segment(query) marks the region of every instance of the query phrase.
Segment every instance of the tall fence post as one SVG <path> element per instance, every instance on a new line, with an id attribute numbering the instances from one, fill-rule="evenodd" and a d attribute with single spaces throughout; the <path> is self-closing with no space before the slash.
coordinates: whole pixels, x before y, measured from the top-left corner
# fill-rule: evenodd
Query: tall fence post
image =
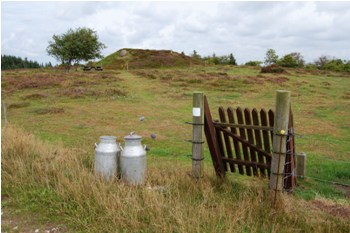
<path id="1" fill-rule="evenodd" d="M 203 174 L 203 158 L 204 160 L 203 151 L 203 142 L 204 144 L 203 137 L 204 113 L 203 106 L 204 96 L 203 92 L 194 92 L 193 95 L 193 107 L 192 111 L 193 119 L 193 126 L 192 149 L 192 173 L 193 177 L 197 178 L 201 178 Z"/>
<path id="2" fill-rule="evenodd" d="M 296 160 L 297 160 L 296 173 L 297 177 L 304 178 L 306 173 L 306 153 L 302 152 L 299 155 L 298 153 Z"/>
<path id="3" fill-rule="evenodd" d="M 276 200 L 276 195 L 277 191 L 281 191 L 283 188 L 283 173 L 286 155 L 286 139 L 288 131 L 288 126 L 290 106 L 290 91 L 278 90 L 276 97 L 276 105 L 274 123 L 273 149 L 271 165 L 271 170 L 269 188 L 275 190 L 275 202 Z"/>

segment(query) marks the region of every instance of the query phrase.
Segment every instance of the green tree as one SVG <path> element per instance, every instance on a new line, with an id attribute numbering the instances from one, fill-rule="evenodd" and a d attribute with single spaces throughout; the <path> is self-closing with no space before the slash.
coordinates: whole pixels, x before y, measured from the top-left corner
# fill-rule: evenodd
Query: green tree
<path id="1" fill-rule="evenodd" d="M 331 60 L 326 63 L 323 67 L 323 69 L 333 71 L 342 72 L 340 71 L 345 71 L 345 68 L 344 63 L 341 59 L 337 59 L 335 58 Z"/>
<path id="2" fill-rule="evenodd" d="M 304 67 L 305 62 L 301 54 L 296 52 L 295 52 L 288 54 L 284 56 L 280 59 L 278 60 L 277 64 L 283 67 L 289 67 L 293 68 L 300 67 Z"/>
<path id="3" fill-rule="evenodd" d="M 298 67 L 304 67 L 305 65 L 305 61 L 302 55 L 298 52 L 294 52 L 290 53 L 290 54 L 297 63 L 298 65 Z"/>
<path id="4" fill-rule="evenodd" d="M 27 58 L 23 59 L 22 58 L 9 55 L 1 55 L 1 69 L 4 70 L 14 69 L 33 68 L 40 68 L 40 66 L 38 62 L 29 60 Z"/>
<path id="5" fill-rule="evenodd" d="M 348 62 L 344 61 L 344 71 L 349 72 L 350 74 L 350 60 L 346 61 Z"/>
<path id="6" fill-rule="evenodd" d="M 229 64 L 233 65 L 237 65 L 236 59 L 234 57 L 232 53 L 229 55 Z"/>
<path id="7" fill-rule="evenodd" d="M 249 61 L 245 63 L 245 66 L 259 66 L 263 63 L 260 61 Z"/>
<path id="8" fill-rule="evenodd" d="M 276 64 L 278 60 L 278 55 L 277 55 L 275 50 L 271 49 L 268 49 L 266 53 L 265 60 L 265 62 L 264 60 L 265 65 L 269 65 Z"/>
<path id="9" fill-rule="evenodd" d="M 95 31 L 91 29 L 87 28 L 78 28 L 74 30 L 70 29 L 65 33 L 60 35 L 53 35 L 53 41 L 49 41 L 49 45 L 47 48 L 47 53 L 55 58 L 59 61 L 69 69 L 72 63 L 79 63 L 79 61 L 86 61 L 97 58 L 102 58 L 101 50 L 107 47 L 104 44 L 98 41 L 98 37 Z"/>
<path id="10" fill-rule="evenodd" d="M 289 54 L 288 54 L 284 56 L 282 56 L 284 57 L 279 60 L 278 60 L 277 64 L 283 67 L 289 67 L 294 68 L 298 67 L 298 64 L 296 60 Z"/>

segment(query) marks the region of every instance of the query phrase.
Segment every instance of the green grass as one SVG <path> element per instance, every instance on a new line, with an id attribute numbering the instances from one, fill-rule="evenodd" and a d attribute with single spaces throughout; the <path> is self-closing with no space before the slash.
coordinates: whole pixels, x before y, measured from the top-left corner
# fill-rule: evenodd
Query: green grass
<path id="1" fill-rule="evenodd" d="M 10 126 L 6 128 L 7 137 L 3 138 L 2 153 L 2 195 L 9 197 L 7 201 L 1 203 L 6 214 L 9 209 L 14 208 L 18 209 L 17 215 L 29 213 L 33 215 L 39 215 L 39 222 L 45 223 L 49 222 L 61 225 L 73 232 L 213 232 L 221 231 L 226 232 L 301 232 L 347 232 L 350 226 L 346 219 L 326 214 L 315 208 L 314 204 L 283 194 L 278 196 L 277 208 L 271 207 L 272 194 L 269 190 L 264 179 L 254 178 L 248 178 L 234 174 L 229 174 L 226 180 L 219 180 L 207 169 L 202 180 L 195 180 L 186 174 L 190 169 L 190 165 L 180 161 L 156 157 L 148 157 L 148 178 L 145 186 L 137 187 L 130 187 L 117 180 L 103 181 L 93 175 L 93 167 L 84 159 L 85 155 L 73 150 L 69 150 L 38 141 L 33 136 Z"/>
<path id="2" fill-rule="evenodd" d="M 144 226 L 147 232 L 158 232 L 162 229 L 150 223 L 159 219 L 152 211 L 153 206 L 144 203 L 144 198 L 149 198 L 172 226 L 166 224 L 166 231 L 187 232 L 199 231 L 203 232 L 230 231 L 227 224 L 232 221 L 238 232 L 273 232 L 277 231 L 292 232 L 291 227 L 303 232 L 331 229 L 337 229 L 337 221 L 341 221 L 340 231 L 346 232 L 347 226 L 340 217 L 325 221 L 330 215 L 317 213 L 315 222 L 306 220 L 300 214 L 308 215 L 314 213 L 300 207 L 312 205 L 312 201 L 321 199 L 334 203 L 342 202 L 350 206 L 346 191 L 329 183 L 308 179 L 299 181 L 294 197 L 286 197 L 287 202 L 303 209 L 299 215 L 276 217 L 265 212 L 268 199 L 266 179 L 257 179 L 230 173 L 227 183 L 222 186 L 216 183 L 208 149 L 205 147 L 205 185 L 198 187 L 184 175 L 190 168 L 191 144 L 184 141 L 191 138 L 192 128 L 183 122 L 191 121 L 192 93 L 199 90 L 207 94 L 214 119 L 218 119 L 217 107 L 222 106 L 274 109 L 275 90 L 286 89 L 291 91 L 296 133 L 304 135 L 304 138 L 296 138 L 296 151 L 307 153 L 307 176 L 349 184 L 350 138 L 350 109 L 349 94 L 350 78 L 341 74 L 313 74 L 299 70 L 289 70 L 287 75 L 260 74 L 258 69 L 243 67 L 215 66 L 193 66 L 189 68 L 165 69 L 146 69 L 129 72 L 106 71 L 100 72 L 60 72 L 49 70 L 2 72 L 2 97 L 8 105 L 21 106 L 6 109 L 9 123 L 24 131 L 32 133 L 36 138 L 50 144 L 36 149 L 36 154 L 41 154 L 42 159 L 27 160 L 28 164 L 37 164 L 38 167 L 24 167 L 19 158 L 2 156 L 2 189 L 15 197 L 13 205 L 24 202 L 23 208 L 29 211 L 36 212 L 31 203 L 42 210 L 41 202 L 54 208 L 44 214 L 82 229 L 87 232 L 102 232 L 97 219 L 91 219 L 101 214 L 107 230 L 117 226 L 125 231 L 139 231 Z M 154 199 L 141 190 L 136 190 L 137 196 L 131 195 L 127 189 L 117 191 L 107 184 L 94 184 L 106 191 L 104 201 L 97 200 L 95 194 L 81 196 L 74 191 L 84 188 L 68 178 L 77 175 L 61 167 L 45 168 L 50 173 L 41 177 L 43 171 L 38 168 L 51 158 L 45 158 L 47 147 L 68 148 L 67 154 L 78 161 L 68 159 L 61 153 L 58 158 L 63 158 L 65 166 L 70 167 L 72 162 L 87 176 L 81 182 L 95 182 L 91 176 L 93 166 L 93 146 L 101 135 L 115 135 L 120 143 L 132 130 L 143 137 L 143 142 L 151 149 L 147 154 L 150 161 L 150 186 L 168 183 L 178 188 L 171 191 L 171 198 L 161 197 L 163 207 L 156 205 Z M 136 212 L 120 212 L 107 208 L 110 198 L 114 199 L 119 195 L 136 199 L 133 204 L 147 212 L 151 211 L 151 216 L 145 216 Z M 210 221 L 209 213 L 216 211 L 214 207 L 206 205 L 206 192 L 212 202 L 217 202 L 223 212 Z M 244 195 L 256 204 L 257 213 L 242 208 L 237 202 L 244 201 Z M 209 223 L 196 222 L 189 210 L 199 206 L 203 207 L 202 212 L 196 212 Z M 122 220 L 132 217 L 136 221 L 122 226 L 111 216 L 123 214 Z M 14 132 L 3 129 L 2 139 L 14 136 Z M 118 203 L 117 209 L 127 209 L 131 203 Z M 10 173 L 14 166 L 24 169 L 23 173 Z M 263 208 L 253 201 L 256 196 L 261 197 Z M 2 142 L 5 154 L 14 149 Z M 181 220 L 172 219 L 169 215 L 173 210 Z M 111 197 L 107 195 L 109 187 L 117 193 Z M 242 210 L 247 221 L 235 214 Z M 188 188 L 193 189 L 193 197 L 186 194 Z M 230 210 L 227 206 L 234 205 L 236 209 L 232 214 Z M 156 141 L 150 138 L 151 132 L 157 135 Z M 174 195 L 179 195 L 189 200 L 176 199 Z M 145 122 L 138 121 L 141 115 L 145 116 Z M 173 209 L 169 208 L 176 202 L 181 202 Z M 35 169 L 39 169 L 37 174 L 30 173 Z M 31 185 L 23 187 L 24 181 Z M 191 220 L 195 222 L 194 226 L 190 227 Z M 346 164 L 334 160 L 348 161 Z M 187 226 L 182 228 L 180 220 Z M 38 143 L 30 140 L 29 145 Z M 292 211 L 288 208 L 282 211 Z"/>

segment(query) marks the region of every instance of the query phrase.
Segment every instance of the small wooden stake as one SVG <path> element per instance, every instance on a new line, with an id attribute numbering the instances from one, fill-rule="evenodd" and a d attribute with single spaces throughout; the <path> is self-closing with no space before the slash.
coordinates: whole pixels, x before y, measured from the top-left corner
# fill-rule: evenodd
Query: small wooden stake
<path id="1" fill-rule="evenodd" d="M 298 154 L 296 160 L 297 160 L 296 171 L 297 177 L 304 178 L 306 174 L 306 153 L 302 152 L 303 153 Z"/>
<path id="2" fill-rule="evenodd" d="M 274 122 L 273 151 L 271 165 L 271 173 L 270 178 L 269 187 L 277 192 L 283 190 L 283 175 L 286 153 L 286 135 L 288 132 L 288 126 L 290 106 L 290 91 L 278 90 L 276 98 L 276 105 Z"/>
<path id="3" fill-rule="evenodd" d="M 203 174 L 203 158 L 204 160 L 203 151 L 203 128 L 204 118 L 203 103 L 204 97 L 203 92 L 194 92 L 193 95 L 193 107 L 192 111 L 193 119 L 193 127 L 192 150 L 192 173 L 193 177 L 197 178 L 201 178 Z"/>

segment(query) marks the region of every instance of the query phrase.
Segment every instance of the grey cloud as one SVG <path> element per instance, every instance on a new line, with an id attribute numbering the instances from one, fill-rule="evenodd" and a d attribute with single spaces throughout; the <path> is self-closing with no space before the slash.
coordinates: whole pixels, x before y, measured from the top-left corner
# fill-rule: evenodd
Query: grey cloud
<path id="1" fill-rule="evenodd" d="M 349 60 L 350 23 L 350 2 L 2 2 L 2 53 L 12 53 L 17 56 L 33 56 L 28 59 L 38 58 L 40 62 L 53 61 L 46 54 L 46 47 L 53 34 L 60 34 L 71 28 L 87 26 L 96 30 L 101 41 L 108 46 L 102 53 L 107 55 L 123 47 L 153 48 L 160 49 L 171 49 L 189 54 L 195 50 L 202 55 L 210 55 L 214 52 L 218 55 L 233 53 L 240 64 L 249 60 L 262 60 L 268 47 L 275 49 L 279 55 L 291 52 L 301 52 L 308 61 L 312 61 L 323 53 Z"/>
<path id="2" fill-rule="evenodd" d="M 58 20 L 70 21 L 89 16 L 95 13 L 104 8 L 104 6 L 103 2 L 77 2 L 66 1 L 62 2 L 54 2 L 55 6 L 54 15 Z"/>

